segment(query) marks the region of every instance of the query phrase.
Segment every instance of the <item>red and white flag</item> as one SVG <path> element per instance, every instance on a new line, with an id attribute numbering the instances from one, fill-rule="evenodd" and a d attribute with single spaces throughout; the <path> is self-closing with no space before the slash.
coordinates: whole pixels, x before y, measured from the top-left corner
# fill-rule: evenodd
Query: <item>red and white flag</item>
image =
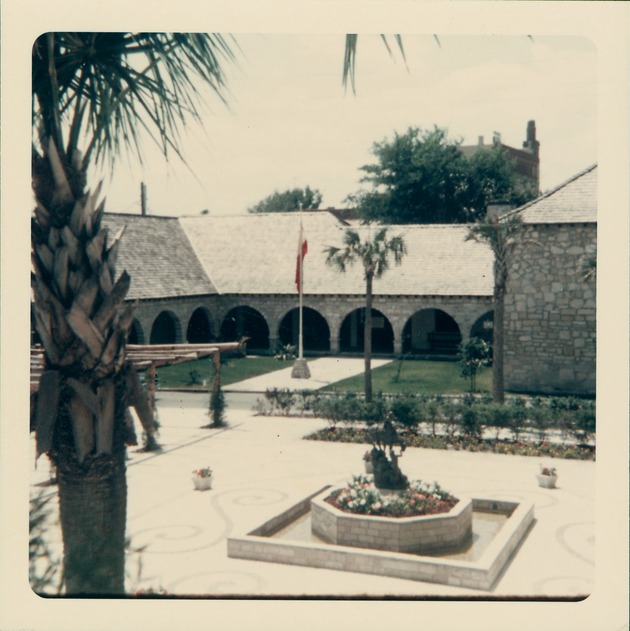
<path id="1" fill-rule="evenodd" d="M 301 293 L 302 288 L 303 268 L 303 260 L 308 251 L 308 247 L 307 240 L 304 233 L 303 227 L 301 222 L 300 227 L 300 232 L 299 236 L 297 258 L 295 278 L 295 282 L 298 293 Z"/>

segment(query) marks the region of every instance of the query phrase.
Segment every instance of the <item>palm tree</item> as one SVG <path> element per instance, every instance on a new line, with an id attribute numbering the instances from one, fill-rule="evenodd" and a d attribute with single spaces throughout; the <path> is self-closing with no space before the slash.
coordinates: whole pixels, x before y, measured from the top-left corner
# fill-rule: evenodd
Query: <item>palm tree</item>
<path id="1" fill-rule="evenodd" d="M 347 266 L 358 262 L 362 263 L 366 285 L 366 298 L 364 332 L 365 392 L 365 398 L 369 403 L 372 399 L 371 358 L 372 328 L 373 279 L 381 277 L 389 267 L 389 258 L 392 254 L 396 265 L 400 264 L 406 252 L 406 246 L 401 235 L 390 238 L 387 237 L 388 227 L 383 227 L 378 229 L 373 239 L 369 238 L 362 240 L 358 232 L 352 229 L 347 229 L 344 234 L 342 248 L 330 246 L 325 249 L 327 256 L 326 262 L 344 273 Z"/>
<path id="2" fill-rule="evenodd" d="M 123 147 L 140 155 L 141 136 L 148 133 L 166 155 L 178 154 L 179 129 L 186 120 L 199 119 L 197 104 L 201 101 L 192 79 L 202 79 L 221 97 L 224 87 L 222 65 L 235 59 L 227 43 L 221 36 L 154 33 L 47 33 L 37 38 L 32 53 L 33 136 L 32 157 L 32 182 L 36 206 L 31 220 L 33 313 L 34 325 L 45 352 L 45 367 L 34 408 L 33 419 L 38 455 L 46 452 L 57 467 L 60 514 L 64 546 L 63 572 L 67 594 L 123 594 L 126 505 L 125 447 L 130 435 L 128 405 L 134 405 L 147 432 L 153 430 L 153 419 L 136 375 L 125 360 L 126 339 L 133 318 L 131 306 L 124 302 L 130 285 L 128 273 L 116 274 L 116 256 L 121 234 L 110 237 L 101 224 L 104 208 L 99 185 L 92 191 L 87 189 L 87 167 L 108 158 L 110 167 Z"/>
<path id="3" fill-rule="evenodd" d="M 513 213 L 502 218 L 498 217 L 488 217 L 481 220 L 470 228 L 467 239 L 487 244 L 491 249 L 494 255 L 494 279 L 493 300 L 494 308 L 493 331 L 493 384 L 492 389 L 493 401 L 497 403 L 503 403 L 505 398 L 504 387 L 504 302 L 506 291 L 509 265 L 512 253 L 517 243 L 521 242 L 522 220 L 520 215 Z"/>

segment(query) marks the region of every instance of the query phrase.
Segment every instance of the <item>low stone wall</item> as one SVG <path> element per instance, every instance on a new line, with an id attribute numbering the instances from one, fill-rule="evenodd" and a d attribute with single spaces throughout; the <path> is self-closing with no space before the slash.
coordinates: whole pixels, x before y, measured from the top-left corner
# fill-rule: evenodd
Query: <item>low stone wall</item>
<path id="1" fill-rule="evenodd" d="M 341 546 L 274 539 L 272 534 L 309 508 L 312 497 L 324 493 L 323 488 L 249 533 L 230 536 L 227 541 L 227 557 L 386 576 L 490 591 L 534 521 L 534 508 L 532 503 L 500 500 L 489 498 L 473 498 L 473 509 L 504 512 L 510 516 L 507 522 L 476 562 L 459 561 L 438 557 L 418 556 L 390 551 L 363 549 Z"/>
<path id="2" fill-rule="evenodd" d="M 471 498 L 462 499 L 447 513 L 425 516 L 397 518 L 351 514 L 338 509 L 324 500 L 331 492 L 327 490 L 311 500 L 311 517 L 312 531 L 318 536 L 329 543 L 354 547 L 410 553 L 429 553 L 453 550 L 459 547 L 472 536 L 472 517 L 473 503 Z"/>

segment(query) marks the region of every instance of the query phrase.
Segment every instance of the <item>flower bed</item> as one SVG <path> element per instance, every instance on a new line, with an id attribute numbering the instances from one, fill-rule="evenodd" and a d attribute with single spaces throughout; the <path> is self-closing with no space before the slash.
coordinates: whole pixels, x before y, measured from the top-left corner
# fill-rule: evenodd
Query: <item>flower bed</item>
<path id="1" fill-rule="evenodd" d="M 495 439 L 478 439 L 459 436 L 437 435 L 423 435 L 409 431 L 400 433 L 408 447 L 415 447 L 435 449 L 451 449 L 473 451 L 486 451 L 502 454 L 545 457 L 584 460 L 595 460 L 595 448 L 590 446 L 572 445 L 566 445 L 544 441 L 540 443 L 521 441 L 511 441 Z M 366 444 L 370 444 L 369 431 L 360 427 L 333 427 L 320 430 L 306 436 L 306 440 L 318 440 L 330 442 L 342 442 Z"/>
<path id="2" fill-rule="evenodd" d="M 371 485 L 369 480 L 361 476 L 355 479 L 345 488 L 329 490 L 311 499 L 311 531 L 324 541 L 337 545 L 418 554 L 428 554 L 458 549 L 471 540 L 473 503 L 471 498 L 456 499 L 434 485 L 433 489 L 419 482 L 406 491 L 392 491 L 382 494 Z M 353 487 L 345 500 L 349 487 Z"/>
<path id="3" fill-rule="evenodd" d="M 364 476 L 354 476 L 352 481 L 345 487 L 333 491 L 325 500 L 339 510 L 355 514 L 392 517 L 409 517 L 440 514 L 450 511 L 452 507 L 456 505 L 459 500 L 440 488 L 437 483 L 429 484 L 419 481 L 412 482 L 409 489 L 392 493 L 384 493 L 375 488 L 371 480 Z"/>

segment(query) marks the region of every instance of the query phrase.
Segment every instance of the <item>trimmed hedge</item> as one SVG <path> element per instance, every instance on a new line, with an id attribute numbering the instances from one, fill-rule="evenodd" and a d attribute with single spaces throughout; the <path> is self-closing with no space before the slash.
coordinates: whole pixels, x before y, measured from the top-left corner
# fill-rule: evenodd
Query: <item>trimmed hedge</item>
<path id="1" fill-rule="evenodd" d="M 495 404 L 489 395 L 442 396 L 409 394 L 386 396 L 379 394 L 369 404 L 361 395 L 354 393 L 323 393 L 307 390 L 292 392 L 286 389 L 272 389 L 265 392 L 265 399 L 257 402 L 257 412 L 268 415 L 302 416 L 307 415 L 325 419 L 329 425 L 328 430 L 317 433 L 320 440 L 350 440 L 354 442 L 368 442 L 362 434 L 373 424 L 382 421 L 387 414 L 391 414 L 409 445 L 473 449 L 491 443 L 503 453 L 520 453 L 524 455 L 553 455 L 541 452 L 540 447 L 553 444 L 555 448 L 580 448 L 581 457 L 593 457 L 596 426 L 595 400 L 575 397 L 508 397 L 504 404 Z M 537 446 L 537 454 L 526 454 L 526 445 Z M 347 426 L 340 431 L 339 425 Z"/>

